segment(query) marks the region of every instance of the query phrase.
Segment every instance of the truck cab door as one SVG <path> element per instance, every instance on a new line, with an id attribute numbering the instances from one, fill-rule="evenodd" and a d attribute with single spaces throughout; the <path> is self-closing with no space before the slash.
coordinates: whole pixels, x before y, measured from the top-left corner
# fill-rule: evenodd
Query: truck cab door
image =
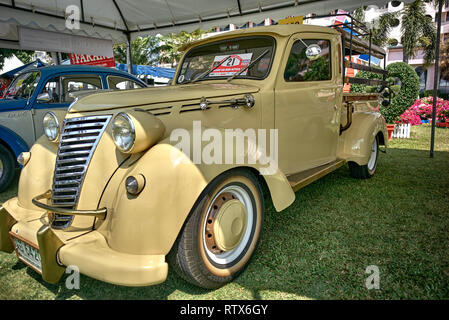
<path id="1" fill-rule="evenodd" d="M 342 97 L 341 54 L 341 47 L 340 38 L 336 35 L 324 33 L 302 33 L 293 35 L 288 42 L 277 78 L 275 92 L 275 126 L 278 130 L 279 144 L 279 166 L 287 174 L 291 174 L 329 163 L 336 160 L 336 156 L 339 133 L 340 106 Z M 314 45 L 317 54 L 315 58 L 311 59 L 307 57 L 306 50 L 309 45 Z"/>

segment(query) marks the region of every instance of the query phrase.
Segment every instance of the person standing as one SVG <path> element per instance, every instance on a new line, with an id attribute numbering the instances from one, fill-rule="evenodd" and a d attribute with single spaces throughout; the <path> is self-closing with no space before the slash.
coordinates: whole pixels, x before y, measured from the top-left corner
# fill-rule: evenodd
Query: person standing
<path id="1" fill-rule="evenodd" d="M 12 81 L 12 77 L 8 76 L 10 75 L 5 74 L 0 77 L 0 99 L 3 98 L 9 86 Z"/>

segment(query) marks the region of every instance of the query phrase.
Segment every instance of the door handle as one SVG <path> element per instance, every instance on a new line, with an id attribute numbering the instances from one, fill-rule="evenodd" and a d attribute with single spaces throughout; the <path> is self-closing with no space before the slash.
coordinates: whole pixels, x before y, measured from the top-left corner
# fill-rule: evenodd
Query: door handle
<path id="1" fill-rule="evenodd" d="M 201 98 L 200 105 L 201 110 L 207 110 L 207 109 L 209 105 L 220 104 L 228 104 L 234 108 L 235 109 L 236 109 L 240 106 L 244 106 L 248 108 L 252 108 L 254 106 L 255 102 L 255 101 L 254 97 L 250 94 L 245 94 L 243 98 L 235 99 L 235 98 L 227 100 L 217 101 L 211 101 L 207 99 L 204 97 Z"/>

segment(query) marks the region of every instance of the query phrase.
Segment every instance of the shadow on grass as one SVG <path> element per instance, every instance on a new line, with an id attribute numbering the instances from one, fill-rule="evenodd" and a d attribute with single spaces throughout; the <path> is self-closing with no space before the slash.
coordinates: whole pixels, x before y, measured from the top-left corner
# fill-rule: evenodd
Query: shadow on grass
<path id="1" fill-rule="evenodd" d="M 386 155 L 381 154 L 376 174 L 371 180 L 353 180 L 345 166 L 296 193 L 296 199 L 292 206 L 281 212 L 276 212 L 268 198 L 261 241 L 247 269 L 232 283 L 215 291 L 205 290 L 189 284 L 179 277 L 170 269 L 167 281 L 156 286 L 132 288 L 112 285 L 81 275 L 81 290 L 68 290 L 65 285 L 66 276 L 56 285 L 47 284 L 30 268 L 26 273 L 55 295 L 56 299 L 66 299 L 77 297 L 84 299 L 290 299 L 297 298 L 332 299 L 439 299 L 449 297 L 448 231 L 449 211 L 449 152 L 436 152 L 434 159 L 429 159 L 427 151 L 403 149 L 390 149 Z M 370 275 L 364 272 L 369 265 L 378 265 L 380 272 L 380 290 L 368 290 L 365 286 L 365 280 Z M 20 269 L 25 266 L 19 262 L 13 267 Z"/>

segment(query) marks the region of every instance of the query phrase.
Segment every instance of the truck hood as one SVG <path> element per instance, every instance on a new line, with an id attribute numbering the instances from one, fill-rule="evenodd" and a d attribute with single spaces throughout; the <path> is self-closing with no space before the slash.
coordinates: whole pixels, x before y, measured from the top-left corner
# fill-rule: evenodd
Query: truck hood
<path id="1" fill-rule="evenodd" d="M 93 111 L 105 110 L 129 107 L 136 107 L 166 102 L 168 103 L 187 100 L 199 99 L 203 96 L 207 98 L 220 97 L 258 92 L 260 88 L 255 86 L 238 84 L 220 83 L 210 83 L 208 84 L 193 84 L 159 87 L 131 90 L 123 91 L 107 92 L 89 95 L 81 98 L 69 109 L 69 113 L 79 113 Z"/>

